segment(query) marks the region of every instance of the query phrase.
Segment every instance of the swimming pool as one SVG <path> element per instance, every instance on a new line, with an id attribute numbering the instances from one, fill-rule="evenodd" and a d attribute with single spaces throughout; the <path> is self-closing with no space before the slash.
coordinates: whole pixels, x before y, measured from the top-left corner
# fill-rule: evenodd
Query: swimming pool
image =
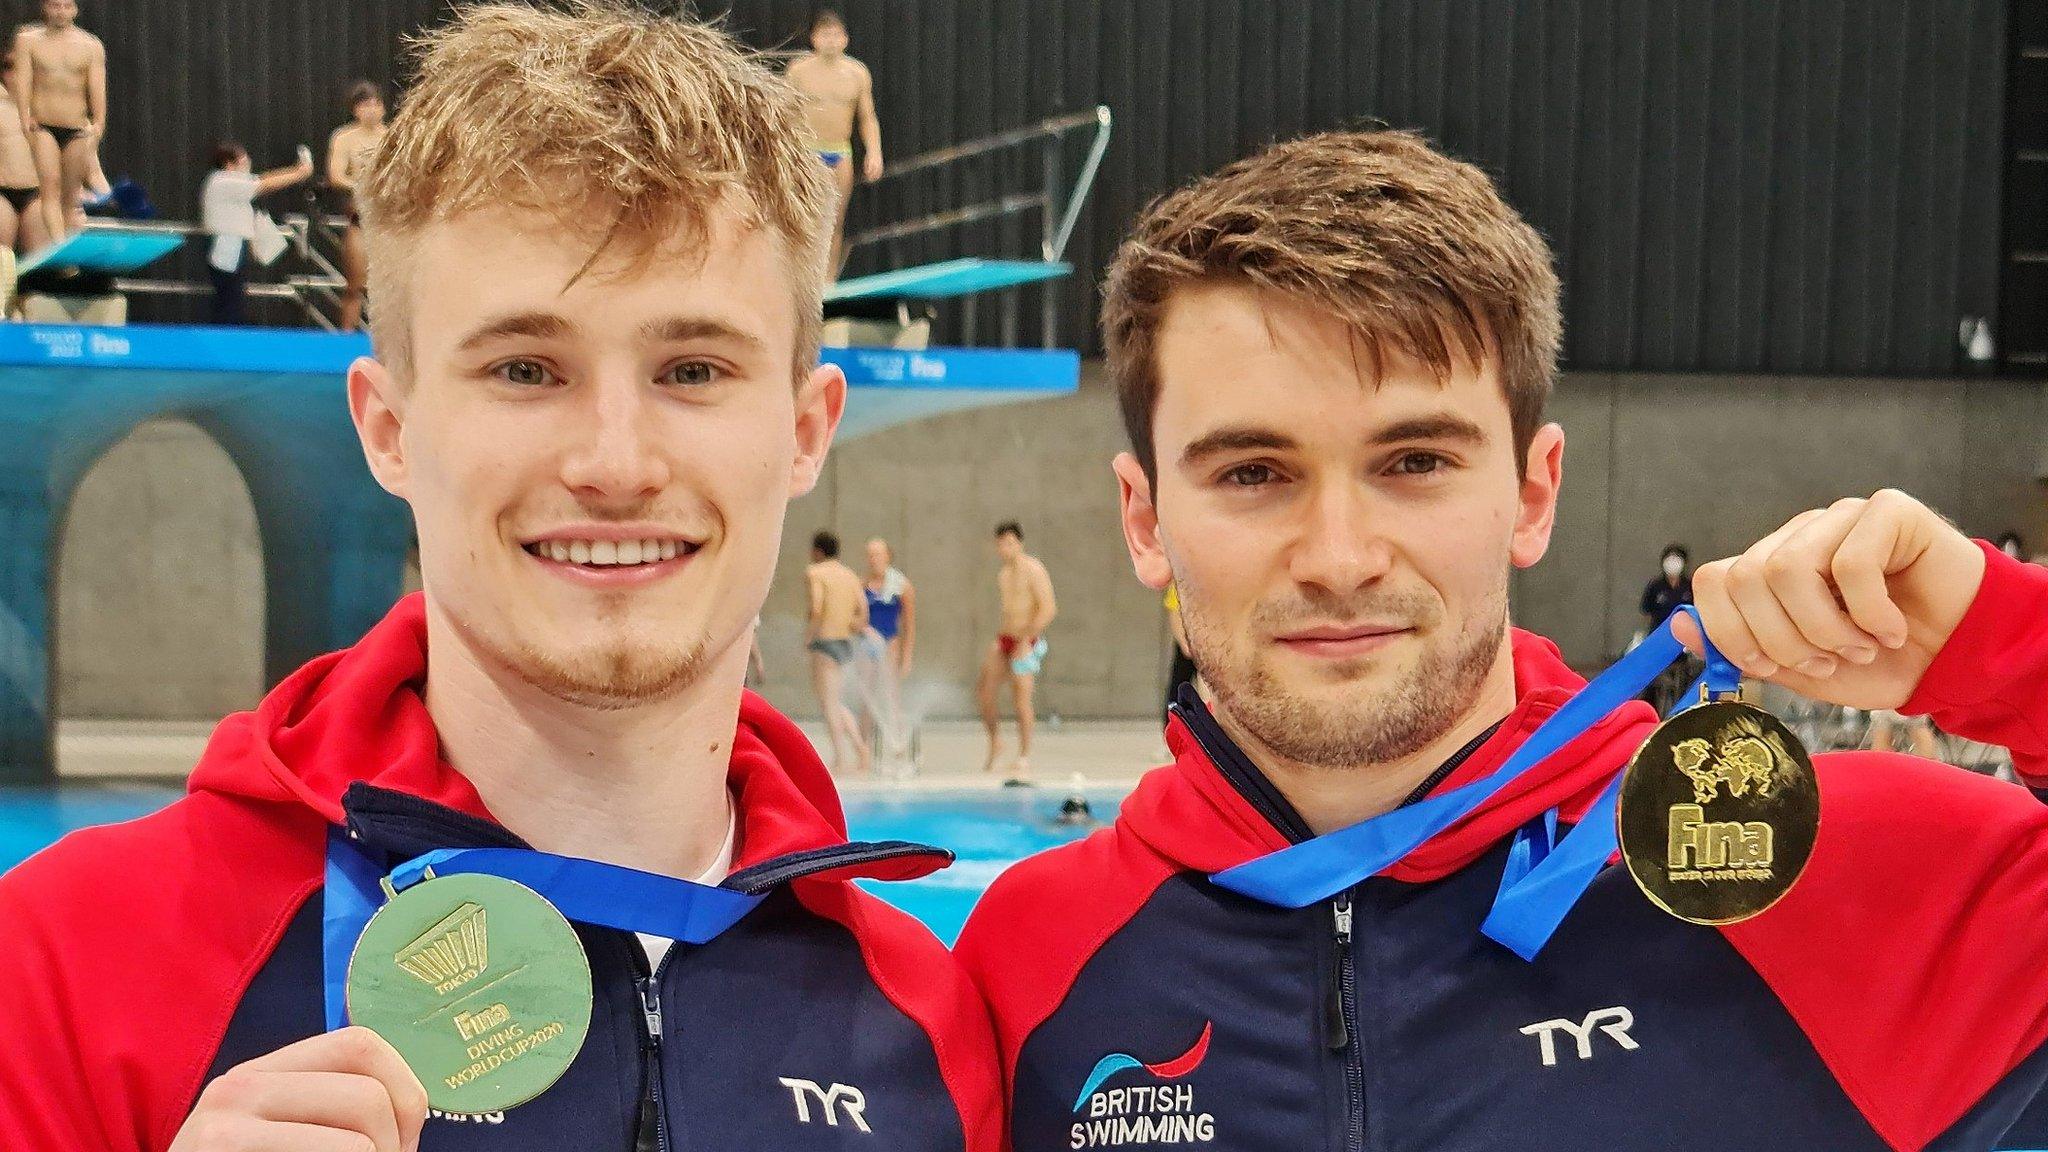
<path id="1" fill-rule="evenodd" d="M 919 881 L 863 884 L 873 892 L 922 920 L 950 945 L 982 890 L 1006 867 L 1029 854 L 1078 838 L 1089 830 L 1054 823 L 1067 789 L 987 790 L 858 790 L 843 798 L 854 839 L 904 839 L 952 849 L 959 858 L 951 868 Z M 178 788 L 147 784 L 79 784 L 53 788 L 0 788 L 0 871 L 4 871 L 72 829 L 135 818 L 160 808 L 181 794 Z M 1123 791 L 1091 789 L 1086 792 L 1098 820 L 1113 819 Z"/>

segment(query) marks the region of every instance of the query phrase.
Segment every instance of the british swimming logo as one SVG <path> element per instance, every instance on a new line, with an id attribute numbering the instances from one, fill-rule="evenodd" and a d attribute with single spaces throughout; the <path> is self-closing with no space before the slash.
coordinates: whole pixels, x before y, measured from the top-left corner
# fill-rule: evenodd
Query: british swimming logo
<path id="1" fill-rule="evenodd" d="M 1072 1110 L 1079 1118 L 1070 1128 L 1070 1149 L 1104 1148 L 1138 1144 L 1172 1145 L 1212 1142 L 1215 1138 L 1215 1116 L 1198 1108 L 1193 1085 L 1170 1083 L 1192 1073 L 1205 1060 L 1212 1037 L 1213 1022 L 1207 1022 L 1193 1044 L 1179 1056 L 1151 1064 L 1123 1052 L 1110 1053 L 1099 1060 L 1084 1082 Z M 1150 1075 L 1152 1081 L 1108 1086 L 1111 1079 L 1134 1068 Z"/>

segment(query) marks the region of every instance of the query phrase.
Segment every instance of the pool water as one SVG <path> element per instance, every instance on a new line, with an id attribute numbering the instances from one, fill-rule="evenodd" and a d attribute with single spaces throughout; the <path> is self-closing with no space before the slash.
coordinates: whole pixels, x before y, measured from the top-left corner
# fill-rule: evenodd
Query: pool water
<path id="1" fill-rule="evenodd" d="M 859 791 L 843 798 L 853 839 L 909 840 L 951 849 L 959 859 L 952 867 L 922 880 L 892 883 L 863 883 L 864 887 L 922 920 L 950 945 L 979 895 L 1004 868 L 1024 857 L 1086 835 L 1090 828 L 1059 825 L 1054 821 L 1068 789 L 1038 789 L 923 791 Z M 144 784 L 84 784 L 50 788 L 0 787 L 0 871 L 5 871 L 72 829 L 135 818 L 161 808 L 182 793 L 178 788 Z M 1092 789 L 1086 793 L 1097 820 L 1112 820 L 1123 792 Z"/>

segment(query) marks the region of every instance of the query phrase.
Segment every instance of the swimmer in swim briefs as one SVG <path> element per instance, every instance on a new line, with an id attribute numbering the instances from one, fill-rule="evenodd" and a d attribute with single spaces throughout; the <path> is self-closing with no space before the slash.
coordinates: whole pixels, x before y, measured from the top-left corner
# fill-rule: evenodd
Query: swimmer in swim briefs
<path id="1" fill-rule="evenodd" d="M 1030 783 L 1029 757 L 1034 724 L 1033 699 L 1036 681 L 1047 649 L 1043 634 L 1058 612 L 1053 589 L 1045 564 L 1025 552 L 1021 528 L 1014 520 L 997 526 L 994 543 L 1002 565 L 996 578 L 1001 601 L 1001 631 L 985 652 L 977 687 L 980 709 L 988 739 L 988 752 L 983 771 L 994 771 L 1001 748 L 997 693 L 999 683 L 1008 682 L 1017 719 L 1019 750 L 1005 778 L 1005 783 Z"/>

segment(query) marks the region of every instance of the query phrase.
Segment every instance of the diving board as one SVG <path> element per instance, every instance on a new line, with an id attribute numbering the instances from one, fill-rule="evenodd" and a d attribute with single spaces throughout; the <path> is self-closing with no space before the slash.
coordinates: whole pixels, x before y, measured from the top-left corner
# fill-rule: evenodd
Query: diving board
<path id="1" fill-rule="evenodd" d="M 964 296 L 1060 278 L 1072 274 L 1072 265 L 1061 262 L 965 258 L 842 280 L 828 287 L 823 298 L 828 303 L 845 300 L 884 298 L 935 299 Z"/>
<path id="2" fill-rule="evenodd" d="M 74 269 L 112 275 L 133 273 L 182 246 L 187 234 L 186 230 L 168 225 L 113 223 L 97 221 L 56 244 L 45 247 L 22 259 L 17 268 L 17 276 L 25 277 L 39 269 Z"/>

